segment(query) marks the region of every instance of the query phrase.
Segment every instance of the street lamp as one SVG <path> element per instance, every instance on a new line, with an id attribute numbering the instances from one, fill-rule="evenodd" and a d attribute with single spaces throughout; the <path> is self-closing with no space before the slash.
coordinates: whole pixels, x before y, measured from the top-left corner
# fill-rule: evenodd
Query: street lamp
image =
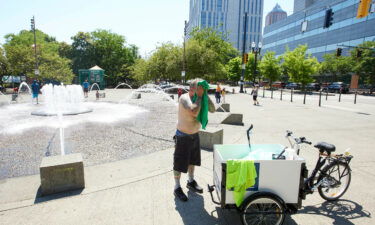
<path id="1" fill-rule="evenodd" d="M 261 50 L 262 46 L 262 43 L 260 42 L 258 43 L 258 47 L 257 47 L 255 42 L 252 42 L 251 46 L 252 50 L 253 55 L 254 53 L 255 58 L 254 65 L 255 63 L 254 68 L 254 76 L 253 83 L 255 83 L 255 80 L 257 72 L 257 57 L 258 53 L 260 55 Z"/>
<path id="2" fill-rule="evenodd" d="M 37 56 L 37 52 L 36 47 L 37 49 L 36 42 L 36 36 L 35 23 L 35 19 L 34 15 L 31 19 L 31 30 L 33 31 L 34 37 L 34 43 L 33 48 L 34 46 L 35 63 L 35 68 L 34 72 L 36 76 L 39 75 L 38 65 Z"/>

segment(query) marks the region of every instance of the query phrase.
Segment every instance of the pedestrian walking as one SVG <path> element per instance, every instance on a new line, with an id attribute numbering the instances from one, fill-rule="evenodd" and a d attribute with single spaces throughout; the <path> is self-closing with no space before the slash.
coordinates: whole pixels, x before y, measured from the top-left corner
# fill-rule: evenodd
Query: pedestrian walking
<path id="1" fill-rule="evenodd" d="M 31 86 L 32 92 L 32 98 L 33 100 L 36 99 L 36 104 L 40 104 L 38 102 L 38 98 L 40 87 L 40 85 L 36 82 L 38 81 L 34 80 Z"/>
<path id="2" fill-rule="evenodd" d="M 253 97 L 254 105 L 259 105 L 259 103 L 257 99 L 258 93 L 258 85 L 255 85 L 255 86 L 252 91 L 251 94 Z"/>
<path id="3" fill-rule="evenodd" d="M 217 87 L 216 88 L 215 95 L 216 103 L 219 104 L 220 103 L 221 93 L 221 89 L 220 84 L 221 83 L 217 82 Z"/>
<path id="4" fill-rule="evenodd" d="M 222 93 L 223 103 L 225 103 L 225 98 L 226 92 L 225 88 L 223 88 L 222 92 L 221 95 Z"/>
<path id="5" fill-rule="evenodd" d="M 179 87 L 177 92 L 178 96 L 178 100 L 181 96 L 182 94 L 182 89 L 180 88 Z"/>
<path id="6" fill-rule="evenodd" d="M 84 83 L 83 81 L 83 85 L 82 83 L 84 92 L 84 97 L 87 98 L 88 96 L 88 90 L 90 85 L 87 79 L 86 79 Z"/>

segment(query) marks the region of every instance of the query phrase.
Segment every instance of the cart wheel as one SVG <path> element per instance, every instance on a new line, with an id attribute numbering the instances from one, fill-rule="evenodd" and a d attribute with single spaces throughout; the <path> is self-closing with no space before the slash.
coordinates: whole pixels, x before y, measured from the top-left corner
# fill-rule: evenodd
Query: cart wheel
<path id="1" fill-rule="evenodd" d="M 285 217 L 285 206 L 282 200 L 277 196 L 273 194 L 269 193 L 262 193 L 252 195 L 245 200 L 243 204 L 242 209 L 241 218 L 244 225 L 254 225 L 258 224 L 277 225 L 283 224 Z"/>

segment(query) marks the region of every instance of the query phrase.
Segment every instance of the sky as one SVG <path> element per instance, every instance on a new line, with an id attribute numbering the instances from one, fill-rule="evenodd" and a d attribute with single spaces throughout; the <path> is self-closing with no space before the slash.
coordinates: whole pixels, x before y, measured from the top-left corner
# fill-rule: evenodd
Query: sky
<path id="1" fill-rule="evenodd" d="M 124 36 L 126 39 L 127 44 L 134 44 L 140 48 L 139 53 L 143 56 L 149 55 L 159 43 L 171 41 L 172 43 L 181 44 L 183 40 L 184 21 L 189 19 L 189 0 L 78 0 L 0 0 L 0 45 L 5 43 L 4 35 L 11 33 L 17 33 L 24 29 L 30 29 L 30 19 L 35 15 L 36 28 L 54 37 L 59 41 L 71 42 L 70 38 L 80 31 L 89 32 L 99 29 L 105 29 Z M 264 17 L 278 3 L 288 15 L 292 13 L 294 0 L 264 0 Z"/>

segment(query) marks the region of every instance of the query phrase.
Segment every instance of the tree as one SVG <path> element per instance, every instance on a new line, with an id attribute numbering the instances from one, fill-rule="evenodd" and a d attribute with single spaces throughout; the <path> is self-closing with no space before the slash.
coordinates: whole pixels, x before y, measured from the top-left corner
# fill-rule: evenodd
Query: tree
<path id="1" fill-rule="evenodd" d="M 241 71 L 242 59 L 239 57 L 235 57 L 237 58 L 231 58 L 233 59 L 229 60 L 228 64 L 226 65 L 227 75 L 228 80 L 235 82 L 240 80 L 241 75 Z"/>
<path id="2" fill-rule="evenodd" d="M 88 69 L 95 65 L 97 65 L 104 69 L 107 76 L 107 84 L 111 85 L 115 85 L 118 83 L 130 78 L 131 68 L 138 56 L 138 48 L 134 45 L 127 46 L 126 43 L 125 37 L 111 32 L 107 30 L 102 30 L 98 29 L 90 33 L 79 32 L 74 36 L 72 37 L 73 43 L 72 42 L 71 53 L 66 46 L 60 45 L 60 54 L 68 56 L 73 62 L 73 72 L 77 74 L 79 69 Z"/>
<path id="3" fill-rule="evenodd" d="M 257 65 L 255 65 L 255 54 L 253 53 L 249 53 L 248 56 L 248 61 L 245 67 L 245 78 L 246 80 L 255 81 L 255 79 L 259 77 L 258 71 L 259 71 L 260 60 L 261 59 L 257 58 Z M 257 68 L 254 67 L 256 66 Z"/>
<path id="4" fill-rule="evenodd" d="M 73 76 L 70 67 L 70 60 L 59 56 L 59 48 L 60 44 L 56 41 L 54 37 L 51 37 L 41 31 L 36 30 L 36 40 L 37 44 L 36 46 L 38 67 L 40 72 L 39 79 L 44 79 L 60 81 L 67 83 L 71 83 Z M 5 42 L 4 47 L 9 64 L 9 72 L 15 75 L 24 74 L 30 77 L 35 77 L 34 71 L 35 67 L 34 42 L 33 31 L 22 30 L 17 34 L 9 34 L 5 36 Z"/>
<path id="5" fill-rule="evenodd" d="M 374 87 L 375 85 L 375 41 L 368 41 L 361 44 L 357 46 L 360 47 L 351 51 L 351 60 L 354 66 L 353 67 L 353 71 L 359 75 L 361 80 L 363 80 L 365 84 L 368 84 Z M 358 50 L 362 51 L 360 55 L 358 55 Z"/>
<path id="6" fill-rule="evenodd" d="M 260 70 L 263 76 L 269 80 L 271 86 L 273 84 L 271 83 L 277 80 L 281 77 L 281 72 L 282 72 L 280 64 L 279 64 L 281 59 L 280 57 L 276 58 L 275 56 L 275 52 L 267 52 L 263 57 L 259 67 L 260 67 Z"/>
<path id="7" fill-rule="evenodd" d="M 300 45 L 291 52 L 288 48 L 282 57 L 283 61 L 282 65 L 283 69 L 288 75 L 291 81 L 302 84 L 302 89 L 305 89 L 306 84 L 313 81 L 312 75 L 316 73 L 320 69 L 320 65 L 316 58 L 311 56 L 311 54 L 306 54 L 307 49 L 307 45 Z"/>
<path id="8" fill-rule="evenodd" d="M 226 73 L 225 66 L 231 58 L 238 56 L 238 52 L 228 41 L 227 43 L 226 35 L 211 28 L 200 29 L 194 28 L 190 35 L 191 37 L 188 41 L 186 45 L 187 74 L 187 79 L 191 79 L 196 77 L 200 77 L 205 79 L 211 81 L 225 80 L 227 78 Z"/>
<path id="9" fill-rule="evenodd" d="M 5 53 L 4 49 L 0 47 L 0 80 L 3 75 L 7 75 L 8 74 L 9 64 L 9 63 L 6 57 L 5 58 Z"/>
<path id="10" fill-rule="evenodd" d="M 333 54 L 326 54 L 323 56 L 324 60 L 321 64 L 320 71 L 320 73 L 327 74 L 332 74 L 335 82 L 336 80 L 337 82 L 337 77 L 339 77 L 345 75 L 351 71 L 352 67 L 350 57 L 347 57 L 343 56 L 337 57 L 335 53 L 331 53 Z"/>

